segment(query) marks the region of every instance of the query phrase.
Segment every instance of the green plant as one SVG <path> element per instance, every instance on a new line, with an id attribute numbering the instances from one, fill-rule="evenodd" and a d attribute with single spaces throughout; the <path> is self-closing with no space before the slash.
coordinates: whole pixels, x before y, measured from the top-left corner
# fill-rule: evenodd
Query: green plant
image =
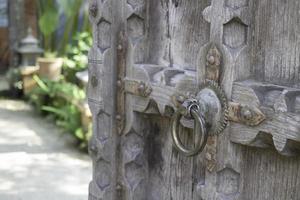
<path id="1" fill-rule="evenodd" d="M 12 89 L 16 89 L 21 90 L 22 88 L 21 73 L 19 68 L 13 68 L 13 67 L 9 69 L 6 74 L 6 77 L 9 83 L 9 84 Z"/>
<path id="2" fill-rule="evenodd" d="M 64 54 L 65 52 L 66 46 L 69 42 L 69 38 L 73 36 L 73 33 L 79 31 L 78 22 L 80 11 L 85 2 L 84 0 L 36 0 L 39 18 L 38 22 L 39 28 L 43 36 L 43 45 L 45 50 L 49 52 L 58 51 L 59 54 Z M 87 9 L 84 9 L 84 13 L 83 18 L 84 23 L 80 30 L 90 30 L 89 26 L 85 26 L 88 18 L 88 13 Z M 59 22 L 62 16 L 64 16 L 65 22 L 61 33 L 58 37 L 57 29 L 59 28 Z"/>
<path id="3" fill-rule="evenodd" d="M 57 56 L 57 52 L 53 52 L 47 51 L 44 53 L 44 57 L 47 58 L 56 58 Z"/>
<path id="4" fill-rule="evenodd" d="M 56 6 L 56 2 L 52 0 L 36 0 L 38 11 L 39 16 L 39 20 L 38 22 L 39 28 L 44 37 L 43 40 L 43 45 L 46 51 L 53 51 L 53 47 L 52 47 L 55 38 L 54 33 L 58 26 L 59 22 L 59 13 L 57 10 Z"/>
<path id="5" fill-rule="evenodd" d="M 80 128 L 81 130 L 80 121 L 80 112 L 76 107 L 76 106 L 71 104 L 67 102 L 66 102 L 53 106 L 48 106 L 44 105 L 42 106 L 42 110 L 52 114 L 54 115 L 56 120 L 56 124 L 61 127 L 67 132 L 69 132 L 73 134 L 76 138 L 80 140 L 84 138 L 80 138 L 77 137 L 76 133 Z"/>
<path id="6" fill-rule="evenodd" d="M 87 55 L 89 50 L 92 45 L 92 37 L 91 33 L 87 32 L 80 32 L 82 33 L 77 33 L 73 38 L 73 39 L 72 43 L 68 44 L 66 48 L 66 55 L 64 59 L 63 72 L 63 74 L 68 82 L 75 82 L 75 76 L 76 72 L 82 71 L 86 69 L 88 64 L 88 59 Z"/>
<path id="7" fill-rule="evenodd" d="M 23 92 L 22 90 L 23 86 L 22 78 L 20 69 L 18 68 L 12 67 L 7 71 L 6 76 L 6 80 L 8 81 L 9 87 L 9 91 L 5 92 L 8 93 L 5 95 L 9 95 L 13 97 L 21 97 Z"/>
<path id="8" fill-rule="evenodd" d="M 66 132 L 70 133 L 76 137 L 80 143 L 80 148 L 86 148 L 90 133 L 89 134 L 89 130 L 84 130 L 81 123 L 81 114 L 80 110 L 78 106 L 85 98 L 85 92 L 79 88 L 75 85 L 64 81 L 64 80 L 57 82 L 39 78 L 38 76 L 34 76 L 34 80 L 36 81 L 38 87 L 33 90 L 29 96 L 30 100 L 36 108 L 41 114 L 52 115 L 55 120 L 57 125 L 63 128 Z"/>

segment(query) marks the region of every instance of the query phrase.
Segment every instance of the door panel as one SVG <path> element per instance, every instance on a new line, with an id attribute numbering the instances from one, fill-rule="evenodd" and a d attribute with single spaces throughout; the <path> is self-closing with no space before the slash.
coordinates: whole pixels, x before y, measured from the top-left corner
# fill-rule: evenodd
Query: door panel
<path id="1" fill-rule="evenodd" d="M 243 149 L 243 158 L 242 160 L 243 164 L 242 168 L 243 180 L 244 183 L 240 199 L 246 200 L 259 199 L 267 200 L 272 199 L 280 200 L 283 199 L 288 199 L 290 200 L 299 199 L 299 182 L 300 184 L 299 170 L 300 164 L 299 157 L 289 157 L 280 155 L 274 150 L 268 150 L 260 148 L 248 147 Z"/>
<path id="2" fill-rule="evenodd" d="M 93 178 L 90 185 L 89 199 L 148 200 L 177 200 L 262 199 L 300 199 L 300 194 L 296 190 L 300 183 L 298 175 L 299 163 L 297 157 L 290 157 L 299 155 L 300 111 L 299 70 L 299 31 L 296 25 L 300 20 L 299 1 L 217 0 L 208 1 L 158 0 L 90 0 L 90 17 L 93 28 L 94 44 L 89 55 L 89 76 L 88 99 L 93 115 L 93 137 L 90 142 L 89 150 L 94 163 Z M 204 151 L 193 157 L 183 156 L 174 146 L 174 140 L 171 135 L 174 118 L 186 101 L 178 97 L 189 98 L 203 89 L 205 79 L 212 79 L 216 83 L 210 86 L 219 100 L 220 106 L 225 100 L 229 110 L 229 116 L 224 112 L 230 121 L 226 128 L 220 135 L 209 135 Z M 192 144 L 196 139 L 192 128 L 197 129 L 196 121 L 180 119 L 180 139 L 184 145 Z M 218 98 L 223 96 L 223 90 L 228 100 Z M 224 121 L 219 123 L 225 126 L 228 120 Z"/>
<path id="3" fill-rule="evenodd" d="M 249 41 L 249 46 L 251 47 L 252 57 L 251 61 L 252 73 L 257 80 L 278 84 L 283 84 L 291 86 L 295 84 L 299 84 L 300 48 L 300 40 L 299 17 L 300 1 L 295 1 L 267 0 L 259 1 L 257 0 L 252 2 L 252 10 L 253 14 L 252 21 L 252 25 L 250 29 L 250 33 L 251 37 Z"/>

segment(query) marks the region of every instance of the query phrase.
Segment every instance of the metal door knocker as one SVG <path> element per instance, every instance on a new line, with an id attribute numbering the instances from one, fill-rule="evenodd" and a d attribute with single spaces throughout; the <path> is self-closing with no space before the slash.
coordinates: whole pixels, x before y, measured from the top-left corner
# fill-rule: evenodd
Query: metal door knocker
<path id="1" fill-rule="evenodd" d="M 206 81 L 201 87 L 198 93 L 195 98 L 187 98 L 177 110 L 173 116 L 172 120 L 171 131 L 174 146 L 178 151 L 187 156 L 192 156 L 202 152 L 206 144 L 209 135 L 216 135 L 220 133 L 224 130 L 227 125 L 228 121 L 228 105 L 226 97 L 222 89 L 213 81 Z M 178 128 L 180 124 L 180 119 L 183 117 L 194 120 L 194 135 L 195 141 L 194 148 L 186 148 L 180 138 Z"/>
<path id="2" fill-rule="evenodd" d="M 172 122 L 172 138 L 176 149 L 181 152 L 185 155 L 188 156 L 192 156 L 203 150 L 207 142 L 208 134 L 206 129 L 204 117 L 201 115 L 200 108 L 198 101 L 195 99 L 188 99 L 188 100 L 184 102 L 181 108 L 177 110 L 177 111 L 174 115 Z M 194 120 L 194 132 L 196 140 L 195 146 L 193 149 L 189 149 L 185 147 L 179 137 L 179 134 L 178 127 L 180 124 L 180 120 L 182 116 L 184 116 L 190 118 Z"/>

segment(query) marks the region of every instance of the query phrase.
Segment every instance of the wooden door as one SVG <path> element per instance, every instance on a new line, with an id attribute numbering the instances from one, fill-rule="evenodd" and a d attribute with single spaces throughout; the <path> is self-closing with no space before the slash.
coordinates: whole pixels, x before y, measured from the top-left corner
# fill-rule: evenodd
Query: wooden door
<path id="1" fill-rule="evenodd" d="M 89 199 L 118 200 L 227 200 L 231 199 L 252 200 L 300 200 L 300 70 L 300 1 L 296 0 L 105 0 L 89 0 L 91 23 L 93 27 L 94 43 L 89 55 L 89 75 L 88 100 L 93 116 L 93 134 L 89 148 L 93 163 L 93 179 L 90 184 Z M 218 127 L 214 133 L 209 135 L 204 150 L 195 155 L 189 157 L 181 153 L 175 148 L 171 133 L 174 118 L 182 103 L 193 96 L 197 99 L 201 90 L 209 87 L 219 99 L 220 110 L 204 120 L 210 120 L 208 131 Z M 179 126 L 182 143 L 192 148 L 196 132 L 185 127 L 192 127 L 190 121 L 182 119 Z M 212 85 L 205 85 L 207 78 Z"/>

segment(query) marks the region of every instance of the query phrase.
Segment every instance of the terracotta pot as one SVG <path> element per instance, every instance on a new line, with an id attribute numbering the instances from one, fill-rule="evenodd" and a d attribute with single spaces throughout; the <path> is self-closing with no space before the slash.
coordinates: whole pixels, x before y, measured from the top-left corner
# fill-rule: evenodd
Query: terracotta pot
<path id="1" fill-rule="evenodd" d="M 58 80 L 61 74 L 62 67 L 63 63 L 63 59 L 61 58 L 39 58 L 38 57 L 37 62 L 39 66 L 39 75 L 50 80 Z"/>

